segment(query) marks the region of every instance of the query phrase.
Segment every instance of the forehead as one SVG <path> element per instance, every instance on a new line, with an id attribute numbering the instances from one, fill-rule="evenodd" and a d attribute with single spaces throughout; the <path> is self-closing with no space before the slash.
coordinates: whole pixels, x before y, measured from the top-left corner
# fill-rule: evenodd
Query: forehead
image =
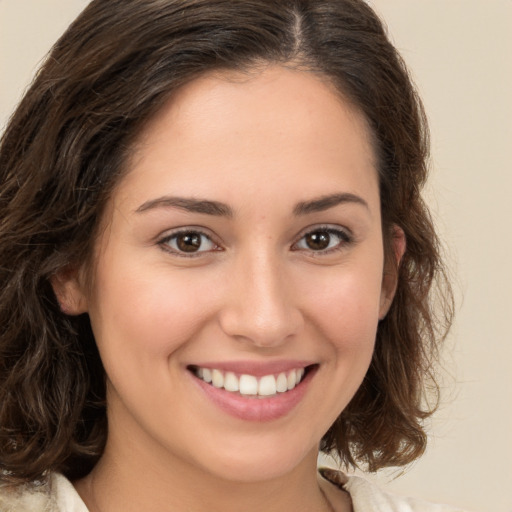
<path id="1" fill-rule="evenodd" d="M 223 127 L 241 130 L 250 122 L 252 129 L 261 126 L 265 129 L 275 121 L 275 130 L 285 126 L 291 135 L 297 135 L 301 129 L 305 135 L 310 135 L 308 131 L 321 115 L 324 130 L 330 125 L 338 134 L 340 129 L 339 121 L 341 116 L 350 120 L 353 129 L 355 125 L 365 139 L 371 139 L 371 134 L 364 115 L 345 97 L 337 89 L 329 78 L 321 74 L 275 65 L 268 65 L 244 71 L 216 71 L 203 75 L 175 91 L 171 98 L 146 126 L 138 140 L 139 144 L 147 143 L 150 138 L 155 138 L 161 129 L 176 127 L 186 128 L 188 124 L 194 123 L 194 131 L 202 141 L 212 129 L 214 135 Z"/>
<path id="2" fill-rule="evenodd" d="M 282 186 L 287 188 L 294 183 L 319 188 L 310 192 L 320 194 L 338 178 L 344 187 L 376 187 L 375 159 L 369 130 L 364 116 L 327 81 L 316 74 L 277 66 L 270 66 L 262 70 L 247 72 L 218 72 L 200 77 L 178 90 L 146 126 L 136 142 L 127 174 L 120 184 L 123 189 L 131 184 L 150 195 L 155 192 L 155 182 L 169 193 L 177 186 L 185 195 L 210 196 L 213 188 L 229 181 L 229 187 L 251 187 L 254 193 L 265 194 L 271 181 L 279 181 Z"/>

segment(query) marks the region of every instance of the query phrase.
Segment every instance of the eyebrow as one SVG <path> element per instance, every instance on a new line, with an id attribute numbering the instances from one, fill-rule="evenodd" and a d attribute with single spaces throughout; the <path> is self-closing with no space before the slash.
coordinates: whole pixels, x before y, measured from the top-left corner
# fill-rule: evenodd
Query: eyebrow
<path id="1" fill-rule="evenodd" d="M 195 213 L 232 218 L 234 216 L 233 209 L 229 206 L 221 202 L 203 199 L 168 196 L 164 196 L 144 202 L 135 212 L 141 213 L 158 208 L 172 207 Z M 293 210 L 294 215 L 300 216 L 327 210 L 341 204 L 350 203 L 361 205 L 369 209 L 367 202 L 359 196 L 349 193 L 337 193 L 306 201 L 297 203 Z"/>
<path id="2" fill-rule="evenodd" d="M 157 208 L 166 207 L 172 207 L 195 213 L 199 213 L 216 216 L 231 217 L 233 216 L 233 210 L 226 204 L 215 201 L 201 199 L 165 196 L 143 203 L 136 211 L 136 213 L 140 213 Z"/>
<path id="3" fill-rule="evenodd" d="M 293 211 L 295 215 L 306 215 L 312 213 L 321 212 L 341 204 L 352 203 L 358 204 L 363 206 L 369 210 L 369 207 L 367 202 L 359 196 L 351 193 L 338 193 L 324 196 L 305 202 L 299 202 L 295 207 Z"/>

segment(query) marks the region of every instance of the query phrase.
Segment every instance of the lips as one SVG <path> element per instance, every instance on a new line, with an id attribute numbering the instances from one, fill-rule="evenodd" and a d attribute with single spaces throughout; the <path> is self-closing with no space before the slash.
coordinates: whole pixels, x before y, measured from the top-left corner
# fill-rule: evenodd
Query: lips
<path id="1" fill-rule="evenodd" d="M 236 364 L 189 365 L 187 369 L 193 380 L 202 392 L 202 396 L 226 413 L 239 419 L 247 421 L 260 422 L 276 420 L 287 415 L 300 403 L 307 391 L 309 384 L 318 369 L 318 364 L 295 363 L 276 363 L 268 365 Z"/>

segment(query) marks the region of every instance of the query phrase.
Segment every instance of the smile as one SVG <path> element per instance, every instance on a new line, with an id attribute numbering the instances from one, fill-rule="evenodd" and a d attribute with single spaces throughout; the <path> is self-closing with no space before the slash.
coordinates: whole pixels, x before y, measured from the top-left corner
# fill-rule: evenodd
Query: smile
<path id="1" fill-rule="evenodd" d="M 215 369 L 199 367 L 191 367 L 190 369 L 196 377 L 216 388 L 221 389 L 247 397 L 270 397 L 293 390 L 303 379 L 307 369 L 303 367 L 294 369 L 276 374 L 265 375 L 258 377 L 248 374 L 244 374 L 238 375 L 233 372 L 226 372 L 219 369 Z"/>

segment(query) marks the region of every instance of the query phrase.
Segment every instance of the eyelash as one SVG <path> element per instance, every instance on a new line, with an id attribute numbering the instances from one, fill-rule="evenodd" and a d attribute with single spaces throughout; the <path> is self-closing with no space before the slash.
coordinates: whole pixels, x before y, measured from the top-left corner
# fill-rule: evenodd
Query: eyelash
<path id="1" fill-rule="evenodd" d="M 211 252 L 221 251 L 222 249 L 212 238 L 210 235 L 199 229 L 187 228 L 172 233 L 164 237 L 157 242 L 160 247 L 167 252 L 180 257 L 189 258 L 196 258 Z M 351 234 L 345 230 L 328 226 L 319 226 L 303 232 L 298 240 L 292 246 L 292 251 L 307 251 L 316 257 L 320 257 L 329 254 L 342 250 L 353 242 L 353 238 Z M 205 237 L 213 247 L 211 249 L 187 252 L 170 246 L 173 240 L 175 243 L 180 235 L 188 235 L 199 236 L 201 240 L 199 247 L 204 243 L 202 241 Z M 316 234 L 326 234 L 330 237 L 334 236 L 339 239 L 335 246 L 317 250 L 305 247 L 303 248 L 297 246 L 309 235 L 314 235 Z"/>

